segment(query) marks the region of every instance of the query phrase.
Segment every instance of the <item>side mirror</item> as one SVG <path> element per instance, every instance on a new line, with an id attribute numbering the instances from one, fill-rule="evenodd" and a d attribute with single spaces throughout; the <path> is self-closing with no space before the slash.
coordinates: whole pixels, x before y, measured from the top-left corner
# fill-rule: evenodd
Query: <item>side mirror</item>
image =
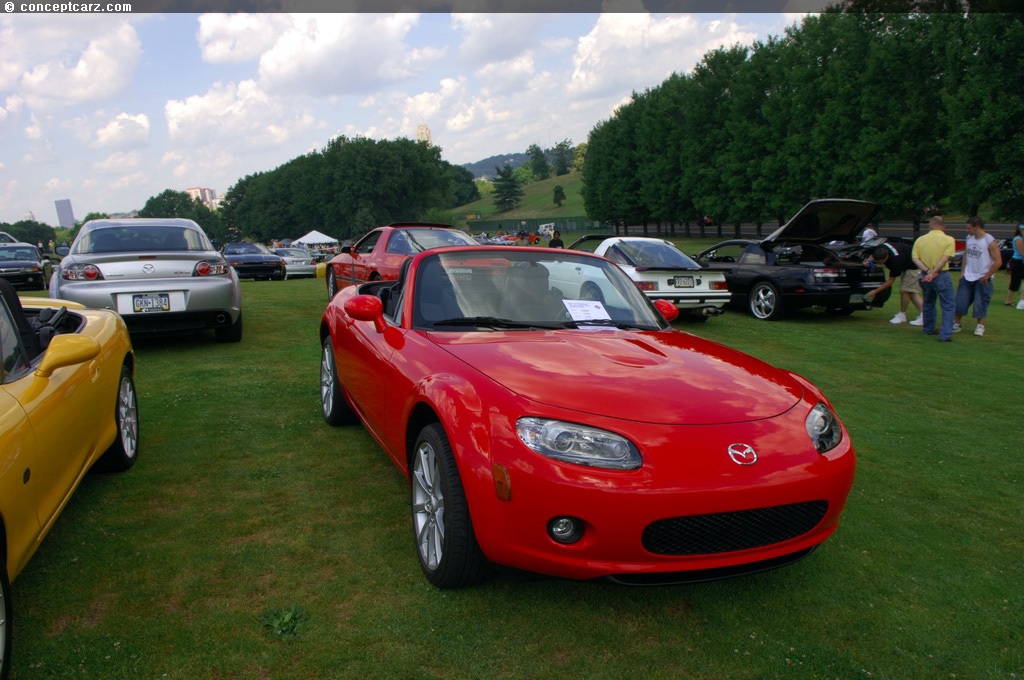
<path id="1" fill-rule="evenodd" d="M 62 334 L 56 336 L 51 340 L 35 373 L 36 378 L 49 378 L 56 369 L 86 362 L 98 356 L 101 350 L 99 343 L 90 337 L 72 334 Z"/>
<path id="2" fill-rule="evenodd" d="M 344 303 L 344 310 L 350 317 L 358 321 L 366 321 L 373 322 L 375 330 L 382 333 L 387 326 L 383 318 L 383 303 L 377 296 L 362 294 L 351 298 Z"/>
<path id="3" fill-rule="evenodd" d="M 70 249 L 68 246 L 59 246 L 55 248 L 55 253 L 63 257 L 69 253 Z"/>
<path id="4" fill-rule="evenodd" d="M 667 300 L 659 299 L 654 301 L 655 307 L 668 322 L 674 321 L 680 314 L 679 309 L 673 304 Z"/>

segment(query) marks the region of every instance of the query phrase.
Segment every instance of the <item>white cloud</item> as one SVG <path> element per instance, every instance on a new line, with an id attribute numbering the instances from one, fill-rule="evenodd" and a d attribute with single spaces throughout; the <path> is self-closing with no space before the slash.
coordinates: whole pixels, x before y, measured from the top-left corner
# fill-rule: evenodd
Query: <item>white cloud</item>
<path id="1" fill-rule="evenodd" d="M 300 110 L 294 110 L 279 99 L 267 95 L 254 80 L 246 80 L 236 85 L 232 83 L 216 83 L 203 95 L 193 95 L 184 100 L 171 100 L 164 104 L 170 138 L 177 143 L 189 145 L 220 144 L 238 145 L 241 141 L 249 149 L 271 147 L 287 140 L 299 132 L 313 128 L 318 124 L 311 114 Z"/>
<path id="2" fill-rule="evenodd" d="M 535 73 L 535 65 L 532 53 L 526 52 L 508 61 L 489 63 L 478 70 L 475 74 L 480 82 L 480 91 L 483 96 L 509 95 L 527 89 Z"/>
<path id="3" fill-rule="evenodd" d="M 680 15 L 656 16 L 640 13 L 603 14 L 589 34 L 579 39 L 574 60 L 574 68 L 568 90 L 570 96 L 580 99 L 597 98 L 625 90 L 642 90 L 660 83 L 673 72 L 687 73 L 707 52 L 722 46 L 731 46 L 737 43 L 750 44 L 757 37 L 756 33 L 740 29 L 733 16 L 702 22 L 701 15 Z"/>
<path id="4" fill-rule="evenodd" d="M 536 37 L 545 22 L 549 20 L 548 15 L 523 13 L 507 14 L 453 14 L 451 20 L 452 28 L 464 34 L 464 38 L 458 49 L 459 58 L 465 63 L 480 68 L 492 62 L 503 62 L 512 60 L 527 50 L 536 47 Z"/>
<path id="5" fill-rule="evenodd" d="M 418 15 L 294 15 L 294 26 L 281 35 L 275 45 L 260 58 L 259 72 L 261 85 L 270 93 L 300 95 L 319 98 L 340 95 L 371 93 L 379 88 L 415 77 L 441 58 L 445 52 L 435 48 L 410 48 L 405 41 L 406 34 L 418 22 Z"/>
<path id="6" fill-rule="evenodd" d="M 276 43 L 280 34 L 288 29 L 293 24 L 289 16 L 274 14 L 205 14 L 199 17 L 199 30 L 197 36 L 203 59 L 210 63 L 238 63 L 256 60 Z"/>
<path id="7" fill-rule="evenodd" d="M 127 149 L 146 144 L 149 138 L 150 124 L 148 116 L 144 114 L 133 115 L 125 113 L 120 113 L 112 120 L 96 131 L 95 139 L 93 146 L 99 148 L 105 147 L 119 149 Z"/>
<path id="8" fill-rule="evenodd" d="M 93 169 L 99 173 L 108 174 L 122 173 L 135 168 L 139 167 L 142 161 L 142 154 L 138 151 L 134 151 L 126 152 L 118 151 L 93 164 Z"/>
<path id="9" fill-rule="evenodd" d="M 84 102 L 102 101 L 128 87 L 142 53 L 141 44 L 133 26 L 126 22 L 105 31 L 102 36 L 88 41 L 84 47 L 73 45 L 66 47 L 64 52 L 50 56 L 47 60 L 28 67 L 15 86 L 30 107 L 42 109 L 65 107 Z"/>

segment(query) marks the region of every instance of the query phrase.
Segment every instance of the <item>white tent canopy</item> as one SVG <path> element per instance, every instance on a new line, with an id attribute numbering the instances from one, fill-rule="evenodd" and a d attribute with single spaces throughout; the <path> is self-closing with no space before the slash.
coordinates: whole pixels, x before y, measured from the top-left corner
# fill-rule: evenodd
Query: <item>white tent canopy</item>
<path id="1" fill-rule="evenodd" d="M 310 232 L 292 242 L 293 244 L 316 245 L 337 244 L 338 240 L 325 234 L 316 230 Z"/>

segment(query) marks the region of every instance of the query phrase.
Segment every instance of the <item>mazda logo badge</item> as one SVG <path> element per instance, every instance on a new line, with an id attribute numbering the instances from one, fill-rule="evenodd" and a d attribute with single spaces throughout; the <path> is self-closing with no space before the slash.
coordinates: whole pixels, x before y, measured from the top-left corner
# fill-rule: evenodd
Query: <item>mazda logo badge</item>
<path id="1" fill-rule="evenodd" d="M 757 461 L 757 455 L 753 447 L 747 444 L 733 444 L 728 447 L 728 453 L 733 462 L 739 465 L 754 465 Z"/>
<path id="2" fill-rule="evenodd" d="M 155 265 L 151 264 L 148 263 L 143 266 L 143 272 L 147 273 L 148 274 L 153 273 L 155 270 Z"/>

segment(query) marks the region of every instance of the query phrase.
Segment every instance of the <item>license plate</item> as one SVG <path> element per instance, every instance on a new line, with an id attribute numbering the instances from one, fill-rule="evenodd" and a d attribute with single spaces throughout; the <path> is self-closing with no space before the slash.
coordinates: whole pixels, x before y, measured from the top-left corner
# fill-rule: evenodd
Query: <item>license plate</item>
<path id="1" fill-rule="evenodd" d="M 674 286 L 677 288 L 694 288 L 694 278 L 691 276 L 678 276 L 674 278 Z"/>
<path id="2" fill-rule="evenodd" d="M 865 303 L 865 301 L 862 294 L 851 294 L 850 299 L 850 303 Z"/>
<path id="3" fill-rule="evenodd" d="M 170 311 L 170 298 L 168 294 L 137 294 L 133 296 L 133 308 L 135 313 L 162 312 Z"/>

